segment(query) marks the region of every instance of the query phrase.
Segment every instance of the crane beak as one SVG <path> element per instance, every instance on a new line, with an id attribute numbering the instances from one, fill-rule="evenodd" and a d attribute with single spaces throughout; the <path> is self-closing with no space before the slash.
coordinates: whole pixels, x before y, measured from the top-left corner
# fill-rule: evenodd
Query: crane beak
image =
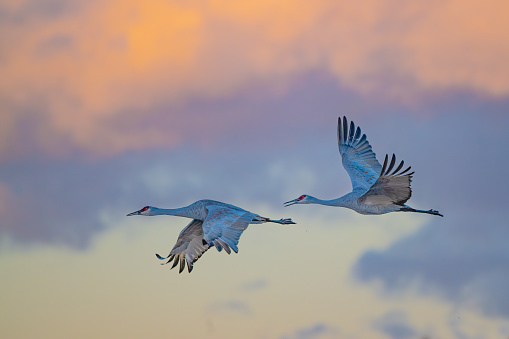
<path id="1" fill-rule="evenodd" d="M 140 213 L 140 211 L 137 211 L 127 214 L 127 216 L 139 215 Z"/>
<path id="2" fill-rule="evenodd" d="M 301 200 L 298 199 L 295 199 L 284 203 L 284 207 L 287 207 L 297 203 Z"/>

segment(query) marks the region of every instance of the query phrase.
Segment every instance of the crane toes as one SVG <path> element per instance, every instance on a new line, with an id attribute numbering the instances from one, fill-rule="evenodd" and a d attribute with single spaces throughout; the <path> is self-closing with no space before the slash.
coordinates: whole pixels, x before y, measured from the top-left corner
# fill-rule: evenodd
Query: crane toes
<path id="1" fill-rule="evenodd" d="M 442 213 L 441 215 L 440 212 L 436 210 L 431 209 L 428 211 L 432 214 L 443 217 Z"/>

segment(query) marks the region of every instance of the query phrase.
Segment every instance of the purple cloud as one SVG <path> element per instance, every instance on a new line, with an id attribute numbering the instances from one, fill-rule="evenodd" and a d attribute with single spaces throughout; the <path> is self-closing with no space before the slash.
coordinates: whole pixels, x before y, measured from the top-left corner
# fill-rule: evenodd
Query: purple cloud
<path id="1" fill-rule="evenodd" d="M 374 328 L 380 331 L 388 336 L 393 339 L 408 339 L 416 337 L 416 333 L 409 324 L 405 314 L 397 311 L 393 311 L 386 314 L 382 317 L 376 320 L 373 324 Z"/>
<path id="2" fill-rule="evenodd" d="M 386 250 L 369 251 L 360 256 L 353 272 L 360 281 L 381 280 L 386 291 L 392 293 L 417 283 L 424 294 L 436 294 L 456 303 L 474 305 L 489 316 L 509 316 L 509 295 L 505 287 L 509 281 L 509 248 L 505 241 L 509 236 L 505 212 L 506 195 L 509 190 L 509 181 L 505 179 L 505 168 L 509 168 L 509 159 L 505 154 L 509 144 L 508 117 L 493 113 L 477 114 L 469 111 L 445 116 L 422 123 L 419 131 L 415 131 L 410 143 L 417 145 L 416 173 L 413 185 L 414 197 L 411 203 L 439 209 L 446 216 L 442 219 L 430 219 L 427 225 L 417 232 L 399 240 Z"/>
<path id="3" fill-rule="evenodd" d="M 292 334 L 288 336 L 283 336 L 282 339 L 313 339 L 320 338 L 323 336 L 333 336 L 335 337 L 339 335 L 339 330 L 336 328 L 326 324 L 322 323 L 316 323 L 316 324 L 306 327 L 298 329 Z"/>

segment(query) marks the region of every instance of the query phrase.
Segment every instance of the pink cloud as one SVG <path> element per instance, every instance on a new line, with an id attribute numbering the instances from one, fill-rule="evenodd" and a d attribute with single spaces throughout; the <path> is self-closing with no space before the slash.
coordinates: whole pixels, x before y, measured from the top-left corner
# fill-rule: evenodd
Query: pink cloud
<path id="1" fill-rule="evenodd" d="M 276 94 L 283 78 L 312 70 L 324 70 L 334 75 L 343 85 L 366 95 L 375 92 L 391 97 L 405 98 L 418 96 L 422 91 L 460 88 L 497 96 L 509 95 L 509 45 L 505 43 L 509 24 L 504 16 L 509 6 L 501 0 L 481 4 L 474 1 L 425 2 L 369 1 L 360 5 L 349 2 L 319 1 L 254 1 L 250 2 L 216 1 L 189 4 L 166 2 L 148 2 L 109 0 L 104 2 L 83 2 L 81 10 L 69 11 L 48 20 L 30 13 L 22 25 L 7 21 L 1 24 L 0 40 L 11 42 L 0 58 L 1 127 L 0 150 L 2 154 L 20 152 L 19 147 L 12 144 L 11 126 L 18 127 L 20 119 L 30 120 L 35 111 L 43 122 L 35 131 L 39 147 L 49 152 L 64 153 L 76 148 L 97 154 L 107 154 L 148 147 L 179 145 L 192 128 L 192 117 L 186 116 L 177 108 L 197 98 L 206 99 L 233 96 L 241 89 L 260 82 L 271 85 Z M 145 123 L 146 112 L 164 107 L 166 122 Z M 23 15 L 23 7 L 11 1 L 7 12 Z M 228 128 L 211 118 L 211 122 L 220 125 L 219 134 Z"/>

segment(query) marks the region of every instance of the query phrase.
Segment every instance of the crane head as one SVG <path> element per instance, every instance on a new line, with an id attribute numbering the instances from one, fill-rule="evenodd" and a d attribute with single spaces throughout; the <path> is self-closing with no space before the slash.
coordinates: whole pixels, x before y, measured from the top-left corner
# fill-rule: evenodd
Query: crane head
<path id="1" fill-rule="evenodd" d="M 141 209 L 137 211 L 127 214 L 127 216 L 140 215 L 150 215 L 151 209 L 153 209 L 149 206 L 146 206 Z"/>
<path id="2" fill-rule="evenodd" d="M 285 207 L 295 204 L 304 203 L 309 203 L 308 200 L 309 195 L 302 195 L 296 199 L 286 202 L 284 204 Z"/>

